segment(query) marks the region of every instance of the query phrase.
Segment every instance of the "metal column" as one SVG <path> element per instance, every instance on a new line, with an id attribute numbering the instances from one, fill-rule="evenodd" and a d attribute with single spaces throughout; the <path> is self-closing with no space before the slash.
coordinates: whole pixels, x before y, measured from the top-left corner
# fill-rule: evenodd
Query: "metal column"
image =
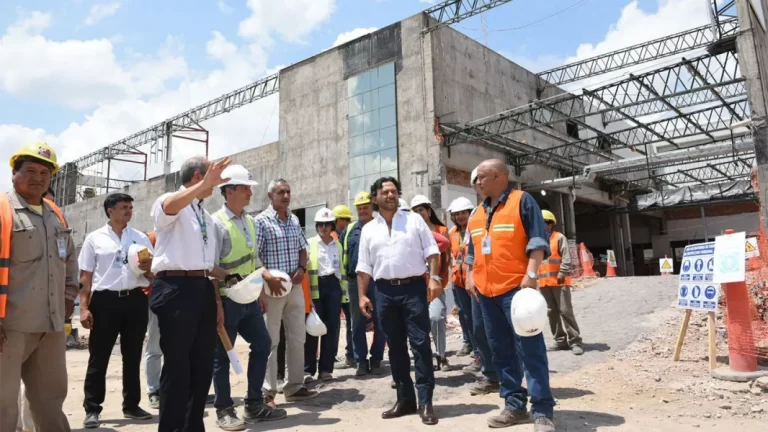
<path id="1" fill-rule="evenodd" d="M 626 272 L 625 272 L 627 276 L 634 276 L 634 256 L 632 247 L 631 230 L 631 226 L 630 222 L 629 213 L 624 213 L 623 218 L 623 227 L 625 232 L 626 238 L 625 252 L 626 258 Z"/>

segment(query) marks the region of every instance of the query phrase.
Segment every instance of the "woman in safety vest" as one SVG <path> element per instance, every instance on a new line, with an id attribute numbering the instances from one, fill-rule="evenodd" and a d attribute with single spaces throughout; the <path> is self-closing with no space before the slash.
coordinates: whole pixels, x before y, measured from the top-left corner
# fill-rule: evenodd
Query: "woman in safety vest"
<path id="1" fill-rule="evenodd" d="M 454 226 L 449 231 L 449 236 L 451 251 L 451 280 L 453 287 L 453 292 L 459 314 L 459 320 L 462 328 L 464 345 L 459 353 L 460 356 L 471 355 L 474 350 L 474 345 L 472 333 L 472 305 L 470 296 L 465 290 L 468 267 L 464 261 L 466 254 L 465 233 L 470 213 L 475 208 L 470 200 L 464 197 L 459 197 L 452 202 L 448 210 Z"/>

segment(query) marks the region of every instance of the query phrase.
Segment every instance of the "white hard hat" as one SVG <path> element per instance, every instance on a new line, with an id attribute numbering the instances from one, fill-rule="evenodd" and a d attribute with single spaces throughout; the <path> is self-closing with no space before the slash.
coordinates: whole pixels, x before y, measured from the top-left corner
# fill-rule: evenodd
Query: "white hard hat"
<path id="1" fill-rule="evenodd" d="M 423 205 L 427 205 L 431 206 L 431 202 L 426 196 L 422 195 L 415 195 L 411 201 L 411 209 L 418 206 Z"/>
<path id="2" fill-rule="evenodd" d="M 318 315 L 314 308 L 313 308 L 306 318 L 305 324 L 306 328 L 306 332 L 310 335 L 315 337 L 319 337 L 323 336 L 327 334 L 327 328 Z"/>
<path id="3" fill-rule="evenodd" d="M 407 203 L 404 199 L 400 198 L 399 200 L 399 204 L 398 209 L 405 210 L 410 210 Z"/>
<path id="4" fill-rule="evenodd" d="M 511 317 L 514 329 L 517 334 L 523 337 L 535 336 L 541 333 L 544 327 L 548 325 L 547 305 L 545 299 L 538 290 L 530 288 L 522 288 L 519 292 L 514 295 L 511 304 Z"/>
<path id="5" fill-rule="evenodd" d="M 333 222 L 337 219 L 333 214 L 332 210 L 328 208 L 320 208 L 316 213 L 314 217 L 314 223 L 323 222 Z"/>
<path id="6" fill-rule="evenodd" d="M 266 294 L 272 297 L 277 298 L 281 298 L 287 296 L 291 290 L 293 285 L 291 281 L 291 277 L 287 274 L 279 270 L 268 270 L 271 275 L 275 278 L 280 279 L 284 290 L 279 296 L 275 296 L 270 289 L 266 289 Z"/>
<path id="7" fill-rule="evenodd" d="M 474 185 L 477 181 L 478 174 L 478 170 L 479 166 L 478 165 L 471 173 L 471 184 Z"/>
<path id="8" fill-rule="evenodd" d="M 252 177 L 249 171 L 241 165 L 230 165 L 222 171 L 221 176 L 223 178 L 229 178 L 230 180 L 222 184 L 221 187 L 229 185 L 245 185 L 254 186 L 258 184 Z"/>
<path id="9" fill-rule="evenodd" d="M 263 276 L 265 269 L 261 267 L 230 288 L 225 288 L 224 291 L 226 297 L 239 304 L 249 304 L 257 300 L 262 292 L 264 283 Z"/>
<path id="10" fill-rule="evenodd" d="M 127 258 L 128 264 L 130 268 L 136 276 L 144 275 L 145 271 L 139 269 L 139 253 L 143 250 L 148 250 L 148 247 L 138 244 L 132 244 L 129 248 Z"/>
<path id="11" fill-rule="evenodd" d="M 453 200 L 448 209 L 449 213 L 455 213 L 461 211 L 470 211 L 475 207 L 472 203 L 468 198 L 464 197 L 460 197 Z"/>

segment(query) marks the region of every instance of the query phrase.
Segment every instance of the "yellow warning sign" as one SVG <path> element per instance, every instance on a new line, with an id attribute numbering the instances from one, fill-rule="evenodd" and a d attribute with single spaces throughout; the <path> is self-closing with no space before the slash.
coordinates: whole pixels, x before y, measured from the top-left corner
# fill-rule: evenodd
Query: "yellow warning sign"
<path id="1" fill-rule="evenodd" d="M 746 239 L 745 246 L 745 258 L 750 259 L 748 258 L 759 257 L 760 253 L 758 245 L 757 238 L 751 237 Z"/>
<path id="2" fill-rule="evenodd" d="M 660 273 L 663 274 L 669 274 L 673 272 L 673 262 L 671 258 L 665 258 L 667 257 L 660 259 L 659 258 Z"/>
<path id="3" fill-rule="evenodd" d="M 665 260 L 662 265 L 662 269 L 671 269 L 672 267 L 669 262 Z"/>
<path id="4" fill-rule="evenodd" d="M 745 244 L 745 248 L 746 252 L 753 252 L 756 250 L 754 246 L 749 242 L 746 242 Z"/>

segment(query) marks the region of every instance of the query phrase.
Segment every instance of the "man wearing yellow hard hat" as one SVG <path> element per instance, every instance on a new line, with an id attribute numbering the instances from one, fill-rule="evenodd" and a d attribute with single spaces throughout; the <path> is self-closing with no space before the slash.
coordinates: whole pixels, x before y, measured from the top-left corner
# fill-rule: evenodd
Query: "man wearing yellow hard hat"
<path id="1" fill-rule="evenodd" d="M 349 297 L 347 294 L 342 297 L 342 310 L 344 314 L 346 325 L 346 336 L 345 357 L 335 366 L 340 369 L 344 369 L 356 367 L 353 354 L 352 339 L 351 315 Z M 345 205 L 338 205 L 332 209 L 332 214 L 335 219 L 335 229 L 331 234 L 334 239 L 342 244 L 347 230 L 351 223 L 352 217 L 352 213 L 349 207 Z M 337 337 L 337 342 L 341 339 Z"/>
<path id="2" fill-rule="evenodd" d="M 566 350 L 570 349 L 574 355 L 582 355 L 584 351 L 581 345 L 582 341 L 579 328 L 574 313 L 571 298 L 571 258 L 567 238 L 561 233 L 553 230 L 557 222 L 554 214 L 548 210 L 542 210 L 542 215 L 550 235 L 550 242 L 551 256 L 543 261 L 538 271 L 540 291 L 546 300 L 548 307 L 548 312 L 551 329 L 555 342 L 548 347 L 548 351 Z"/>
<path id="3" fill-rule="evenodd" d="M 42 198 L 49 188 L 51 178 L 59 168 L 54 150 L 46 143 L 36 142 L 23 145 L 10 159 L 13 178 L 13 187 L 11 192 L 0 194 L 0 384 L 0 431 L 16 430 L 18 415 L 18 397 L 21 381 L 24 381 L 36 429 L 44 431 L 69 431 L 70 427 L 62 408 L 68 389 L 65 359 L 65 321 L 74 311 L 74 300 L 78 293 L 78 272 L 77 257 L 70 230 L 60 210 L 53 202 Z"/>

